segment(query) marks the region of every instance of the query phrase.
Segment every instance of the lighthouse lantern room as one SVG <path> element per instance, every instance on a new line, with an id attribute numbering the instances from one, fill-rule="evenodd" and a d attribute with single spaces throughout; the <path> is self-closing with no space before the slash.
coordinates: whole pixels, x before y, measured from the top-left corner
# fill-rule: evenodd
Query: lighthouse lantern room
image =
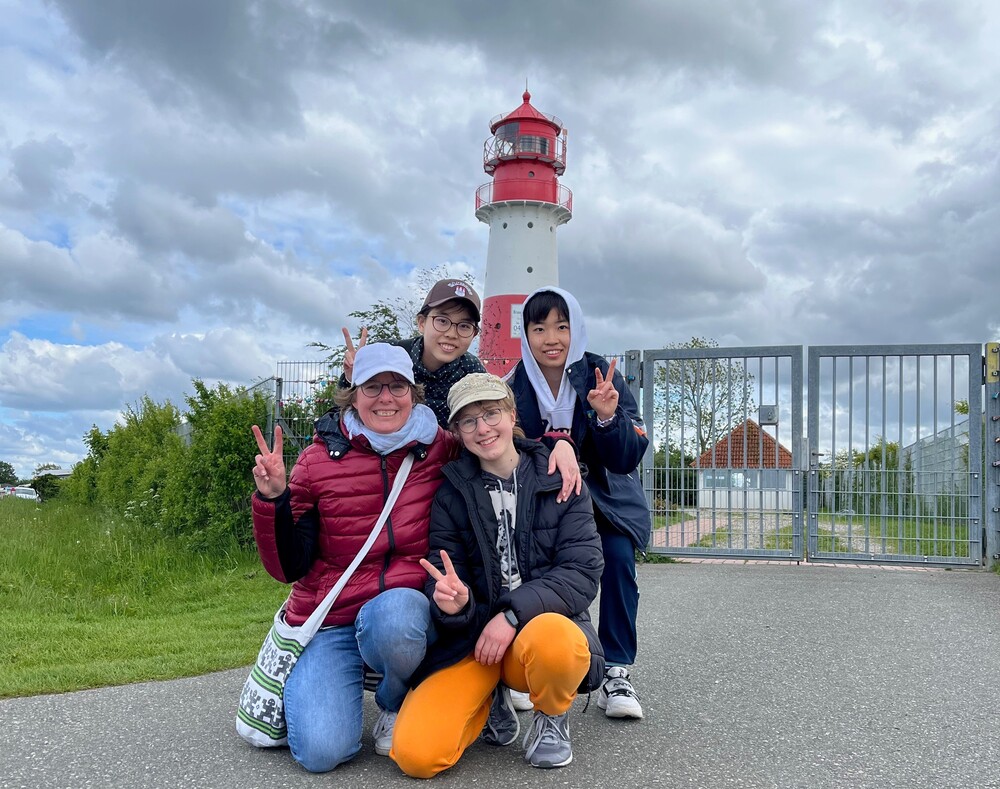
<path id="1" fill-rule="evenodd" d="M 476 191 L 476 218 L 490 226 L 482 317 L 482 334 L 479 354 L 487 370 L 499 375 L 508 373 L 520 358 L 521 306 L 529 293 L 544 285 L 558 285 L 556 228 L 569 221 L 572 215 L 572 192 L 557 181 L 565 171 L 567 131 L 557 117 L 540 112 L 531 105 L 529 92 L 524 91 L 522 104 L 510 114 L 496 116 L 489 125 L 493 136 L 484 142 L 484 170 L 494 178 Z"/>

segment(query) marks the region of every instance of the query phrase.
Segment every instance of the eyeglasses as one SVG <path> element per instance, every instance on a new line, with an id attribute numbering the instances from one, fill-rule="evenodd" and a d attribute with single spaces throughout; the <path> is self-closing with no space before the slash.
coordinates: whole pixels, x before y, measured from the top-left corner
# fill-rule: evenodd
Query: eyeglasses
<path id="1" fill-rule="evenodd" d="M 456 331 L 459 336 L 463 338 L 473 337 L 476 332 L 476 327 L 475 323 L 468 321 L 463 321 L 455 322 L 442 315 L 436 315 L 431 317 L 431 321 L 433 326 L 438 332 L 445 333 L 449 331 L 453 325 L 456 327 Z"/>
<path id="2" fill-rule="evenodd" d="M 406 395 L 411 386 L 405 381 L 394 381 L 390 383 L 381 383 L 370 381 L 359 387 L 360 391 L 370 398 L 378 398 L 381 394 L 384 388 L 387 388 L 392 396 L 399 397 Z"/>
<path id="3" fill-rule="evenodd" d="M 466 434 L 474 432 L 480 419 L 488 426 L 495 426 L 499 424 L 503 413 L 501 409 L 490 409 L 475 417 L 470 416 L 457 420 L 456 424 L 461 432 Z"/>

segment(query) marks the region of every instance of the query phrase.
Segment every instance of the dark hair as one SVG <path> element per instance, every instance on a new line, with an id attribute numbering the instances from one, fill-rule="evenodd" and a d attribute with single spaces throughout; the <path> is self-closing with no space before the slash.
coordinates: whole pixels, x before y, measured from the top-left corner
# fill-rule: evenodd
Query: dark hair
<path id="1" fill-rule="evenodd" d="M 522 307 L 522 325 L 526 326 L 531 323 L 543 323 L 548 317 L 550 312 L 555 308 L 560 320 L 569 321 L 569 308 L 562 296 L 552 291 L 542 291 L 532 296 Z"/>

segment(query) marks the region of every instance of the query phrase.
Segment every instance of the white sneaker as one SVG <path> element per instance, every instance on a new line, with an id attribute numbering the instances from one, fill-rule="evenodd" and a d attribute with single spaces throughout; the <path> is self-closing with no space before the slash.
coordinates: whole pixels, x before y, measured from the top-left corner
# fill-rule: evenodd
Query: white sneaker
<path id="1" fill-rule="evenodd" d="M 527 711 L 533 709 L 533 705 L 530 699 L 530 694 L 526 692 L 522 692 L 512 689 L 510 692 L 514 710 L 519 711 Z"/>
<path id="2" fill-rule="evenodd" d="M 611 666 L 606 669 L 604 680 L 598 695 L 598 707 L 605 710 L 606 716 L 610 718 L 628 718 L 643 719 L 643 713 L 639 698 L 630 681 L 630 675 L 627 669 L 617 666 Z"/>
<path id="3" fill-rule="evenodd" d="M 379 715 L 376 721 L 373 731 L 373 735 L 375 742 L 375 750 L 378 755 L 384 756 L 388 756 L 392 745 L 392 740 L 395 721 L 398 713 L 380 709 Z"/>

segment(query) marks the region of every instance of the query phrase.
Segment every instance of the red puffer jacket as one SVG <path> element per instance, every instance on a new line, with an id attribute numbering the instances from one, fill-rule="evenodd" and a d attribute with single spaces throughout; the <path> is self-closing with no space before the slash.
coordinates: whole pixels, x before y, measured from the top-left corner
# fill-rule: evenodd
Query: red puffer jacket
<path id="1" fill-rule="evenodd" d="M 313 443 L 301 453 L 291 473 L 287 490 L 278 499 L 266 500 L 255 494 L 252 502 L 254 538 L 265 570 L 280 582 L 294 582 L 286 613 L 288 624 L 299 625 L 312 613 L 358 553 L 376 521 L 407 451 L 414 454 L 414 464 L 388 520 L 362 563 L 357 568 L 324 621 L 324 626 L 354 623 L 360 607 L 385 589 L 404 587 L 422 590 L 427 576 L 418 561 L 427 556 L 430 506 L 442 478 L 442 466 L 458 454 L 457 440 L 441 428 L 430 446 L 415 443 L 383 457 L 374 451 L 362 435 L 348 441 L 336 412 L 329 412 L 317 421 Z"/>

